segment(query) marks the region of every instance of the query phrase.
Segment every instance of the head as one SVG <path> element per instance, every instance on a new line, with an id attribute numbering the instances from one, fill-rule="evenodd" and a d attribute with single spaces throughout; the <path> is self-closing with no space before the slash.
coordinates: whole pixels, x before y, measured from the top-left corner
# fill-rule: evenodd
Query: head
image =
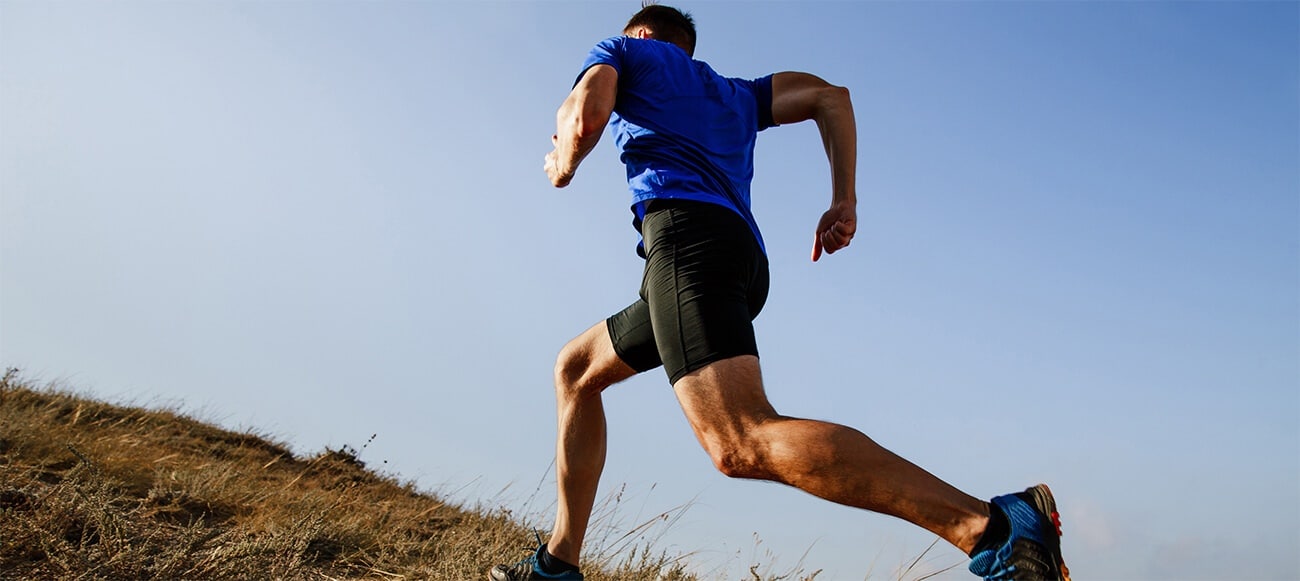
<path id="1" fill-rule="evenodd" d="M 652 2 L 646 2 L 641 10 L 630 19 L 622 32 L 629 36 L 643 36 L 671 43 L 685 50 L 687 54 L 693 56 L 696 43 L 696 33 L 693 20 L 690 15 L 675 8 L 659 5 Z"/>

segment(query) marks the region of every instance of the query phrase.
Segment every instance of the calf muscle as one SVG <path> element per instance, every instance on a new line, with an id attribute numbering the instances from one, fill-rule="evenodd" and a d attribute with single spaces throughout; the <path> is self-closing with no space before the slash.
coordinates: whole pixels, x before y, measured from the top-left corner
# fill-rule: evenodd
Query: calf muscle
<path id="1" fill-rule="evenodd" d="M 781 482 L 830 501 L 900 517 L 934 532 L 965 551 L 971 550 L 989 515 L 986 504 L 962 492 L 888 450 L 853 428 L 828 422 L 783 416 L 775 412 L 765 395 L 756 357 L 744 356 L 717 362 L 681 378 L 673 388 L 700 442 L 718 469 L 728 476 Z"/>

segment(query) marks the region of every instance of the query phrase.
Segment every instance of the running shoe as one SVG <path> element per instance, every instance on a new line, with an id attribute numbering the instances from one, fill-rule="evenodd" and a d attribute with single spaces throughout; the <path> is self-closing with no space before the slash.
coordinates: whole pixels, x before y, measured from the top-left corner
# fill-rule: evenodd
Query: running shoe
<path id="1" fill-rule="evenodd" d="M 534 552 L 526 558 L 512 565 L 498 564 L 491 569 L 489 577 L 491 581 L 583 581 L 583 576 L 580 572 L 573 570 L 557 574 L 548 574 L 541 571 L 539 564 L 539 560 L 546 545 L 541 543 L 540 536 L 536 534 L 538 542 L 538 546 Z"/>
<path id="2" fill-rule="evenodd" d="M 1055 502 L 1047 485 L 1040 484 L 1019 493 L 1000 496 L 992 499 L 991 503 L 1006 515 L 1010 530 L 1009 538 L 1002 546 L 982 551 L 973 556 L 968 570 L 988 581 L 1070 581 L 1068 568 L 1064 564 L 1060 548 L 1061 526 Z"/>

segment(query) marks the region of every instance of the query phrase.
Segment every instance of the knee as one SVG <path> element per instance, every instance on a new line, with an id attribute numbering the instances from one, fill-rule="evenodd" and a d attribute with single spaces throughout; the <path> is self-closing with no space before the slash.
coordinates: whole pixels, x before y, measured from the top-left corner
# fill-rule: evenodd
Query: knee
<path id="1" fill-rule="evenodd" d="M 582 343 L 576 340 L 564 346 L 557 358 L 554 370 L 554 380 L 558 399 L 570 399 L 589 395 L 593 392 L 597 393 L 602 390 L 604 386 L 597 385 L 594 375 L 592 356 Z"/>
<path id="2" fill-rule="evenodd" d="M 716 469 L 724 475 L 731 478 L 752 479 L 764 480 L 769 478 L 769 472 L 766 468 L 766 463 L 761 444 L 752 438 L 718 438 L 705 443 L 705 447 Z"/>

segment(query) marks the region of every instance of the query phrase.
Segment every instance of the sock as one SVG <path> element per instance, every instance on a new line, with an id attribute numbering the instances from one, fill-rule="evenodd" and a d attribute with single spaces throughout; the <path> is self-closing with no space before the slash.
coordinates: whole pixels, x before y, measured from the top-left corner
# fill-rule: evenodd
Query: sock
<path id="1" fill-rule="evenodd" d="M 985 550 L 994 550 L 1006 542 L 1010 533 L 1008 519 L 1001 509 L 991 503 L 989 507 L 990 514 L 988 523 L 984 532 L 970 554 L 975 555 Z"/>
<path id="2" fill-rule="evenodd" d="M 570 571 L 578 571 L 578 567 L 574 565 L 557 558 L 550 554 L 545 544 L 539 553 L 538 566 L 542 573 L 549 575 L 555 575 Z"/>

